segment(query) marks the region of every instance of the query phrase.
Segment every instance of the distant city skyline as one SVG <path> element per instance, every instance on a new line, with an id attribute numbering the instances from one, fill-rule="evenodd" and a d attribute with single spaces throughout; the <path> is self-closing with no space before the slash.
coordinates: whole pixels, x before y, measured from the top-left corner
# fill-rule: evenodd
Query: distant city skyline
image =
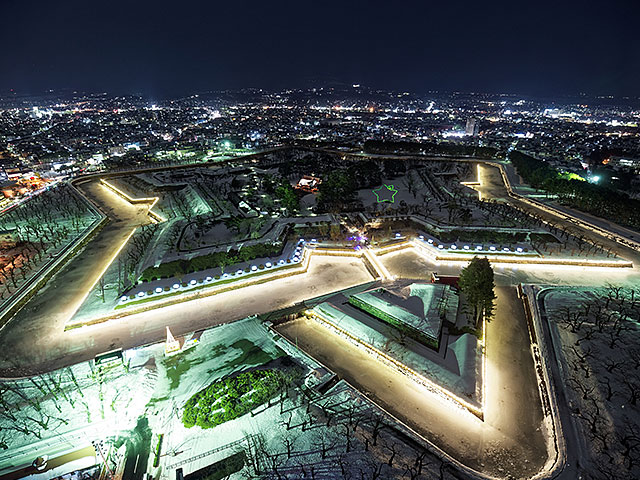
<path id="1" fill-rule="evenodd" d="M 7 1 L 3 6 L 3 16 L 9 20 L 0 32 L 3 74 L 0 78 L 0 94 L 37 94 L 54 88 L 165 98 L 204 91 L 253 87 L 270 89 L 303 88 L 315 86 L 361 84 L 376 88 L 423 94 L 433 90 L 550 96 L 585 93 L 591 95 L 640 96 L 640 44 L 633 23 L 640 12 L 639 5 L 621 1 L 607 2 L 538 2 L 526 7 L 502 0 L 490 2 L 459 2 L 449 5 L 415 2 L 392 5 L 385 2 L 324 2 L 319 6 L 297 2 L 217 4 L 187 0 L 178 5 L 164 1 L 126 3 L 119 0 L 99 5 L 72 0 L 62 4 L 32 1 Z"/>

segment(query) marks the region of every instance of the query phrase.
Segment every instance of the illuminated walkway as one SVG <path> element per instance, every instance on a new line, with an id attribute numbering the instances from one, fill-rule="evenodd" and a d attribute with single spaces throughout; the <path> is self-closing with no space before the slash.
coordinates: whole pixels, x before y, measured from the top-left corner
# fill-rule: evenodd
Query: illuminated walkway
<path id="1" fill-rule="evenodd" d="M 495 475 L 508 473 L 516 478 L 524 478 L 538 472 L 547 460 L 545 440 L 540 429 L 542 414 L 533 362 L 529 352 L 529 339 L 521 302 L 517 296 L 514 288 L 498 288 L 497 316 L 487 327 L 487 375 L 485 417 L 484 423 L 470 413 L 442 400 L 404 375 L 374 359 L 369 355 L 316 322 L 302 319 L 282 325 L 278 330 L 318 360 L 328 366 L 340 376 L 364 392 L 388 411 L 404 421 L 427 439 L 468 467 Z"/>
<path id="2" fill-rule="evenodd" d="M 176 336 L 258 313 L 266 313 L 320 295 L 366 282 L 372 279 L 360 258 L 313 256 L 307 273 L 245 288 L 187 302 L 128 316 L 108 323 L 64 332 L 65 324 L 98 280 L 102 271 L 134 227 L 149 222 L 148 205 L 134 206 L 100 184 L 93 181 L 78 187 L 87 195 L 101 205 L 112 220 L 88 246 L 84 252 L 75 258 L 41 291 L 16 316 L 0 334 L 0 344 L 12 346 L 0 352 L 0 376 L 19 376 L 48 371 L 91 359 L 97 354 L 116 348 L 126 349 L 163 340 L 168 325 Z"/>

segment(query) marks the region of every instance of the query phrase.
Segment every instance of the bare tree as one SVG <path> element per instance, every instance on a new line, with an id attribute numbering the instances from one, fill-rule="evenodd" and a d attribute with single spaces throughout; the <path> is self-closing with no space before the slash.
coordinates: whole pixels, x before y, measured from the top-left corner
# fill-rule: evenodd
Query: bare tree
<path id="1" fill-rule="evenodd" d="M 289 459 L 290 459 L 292 454 L 295 443 L 297 439 L 297 436 L 289 435 L 291 434 L 286 434 L 283 438 L 283 443 L 285 447 L 288 460 Z"/>
<path id="2" fill-rule="evenodd" d="M 603 381 L 600 382 L 605 385 L 603 386 L 606 387 L 606 391 L 605 396 L 606 400 L 610 402 L 615 393 L 612 388 L 611 383 L 609 377 L 605 377 Z"/>
<path id="3" fill-rule="evenodd" d="M 627 388 L 628 395 L 629 401 L 631 405 L 636 406 L 638 398 L 640 398 L 640 390 L 638 384 L 638 379 L 634 377 L 630 378 L 623 378 L 623 382 Z"/>

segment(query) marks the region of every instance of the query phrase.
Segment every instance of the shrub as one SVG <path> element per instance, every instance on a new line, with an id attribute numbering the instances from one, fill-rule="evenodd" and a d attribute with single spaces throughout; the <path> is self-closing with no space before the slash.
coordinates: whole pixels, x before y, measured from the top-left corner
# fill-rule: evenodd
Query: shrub
<path id="1" fill-rule="evenodd" d="M 159 434 L 157 443 L 155 448 L 154 455 L 154 460 L 153 465 L 154 467 L 158 467 L 160 458 L 160 451 L 163 438 L 164 434 Z"/>
<path id="2" fill-rule="evenodd" d="M 289 375 L 277 370 L 257 370 L 239 374 L 235 377 L 225 379 L 214 383 L 194 395 L 185 403 L 182 420 L 184 425 L 189 428 L 195 425 L 205 428 L 212 428 L 220 424 L 237 418 L 245 414 L 274 397 L 286 383 Z"/>

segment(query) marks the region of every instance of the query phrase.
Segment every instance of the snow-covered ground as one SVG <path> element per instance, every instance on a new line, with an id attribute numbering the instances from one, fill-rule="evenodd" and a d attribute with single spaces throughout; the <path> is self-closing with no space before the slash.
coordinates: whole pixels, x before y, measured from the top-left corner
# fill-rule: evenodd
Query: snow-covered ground
<path id="1" fill-rule="evenodd" d="M 377 319 L 350 305 L 344 295 L 336 295 L 314 308 L 313 313 L 319 317 L 320 324 L 327 327 L 323 320 L 345 332 L 344 337 L 352 336 L 364 345 L 369 346 L 386 354 L 410 368 L 431 381 L 469 402 L 480 411 L 482 407 L 481 348 L 476 338 L 472 334 L 449 335 L 447 326 L 442 336 L 442 342 L 436 351 L 403 334 L 396 328 Z"/>
<path id="2" fill-rule="evenodd" d="M 0 304 L 10 301 L 13 293 L 24 284 L 42 273 L 43 269 L 74 242 L 83 237 L 91 227 L 95 227 L 100 219 L 98 212 L 76 193 L 75 189 L 66 185 L 58 185 L 51 190 L 46 191 L 23 202 L 19 206 L 0 215 L 0 228 L 11 241 L 7 242 L 3 241 L 0 247 L 0 272 L 2 276 L 0 284 Z"/>
<path id="3" fill-rule="evenodd" d="M 560 365 L 569 404 L 582 441 L 578 449 L 581 453 L 579 460 L 580 467 L 588 479 L 627 479 L 640 478 L 640 377 L 637 372 L 640 367 L 640 300 L 637 288 L 603 287 L 598 288 L 565 287 L 543 290 L 542 294 L 555 344 L 560 351 Z"/>
<path id="4" fill-rule="evenodd" d="M 301 478 L 313 469 L 316 479 L 340 478 L 343 472 L 368 478 L 404 478 L 408 469 L 416 473 L 412 478 L 439 478 L 441 470 L 447 479 L 452 469 L 437 453 L 426 448 L 426 444 L 347 385 L 340 382 L 327 391 L 314 389 L 315 372 L 322 369 L 317 363 L 271 333 L 256 319 L 247 319 L 179 339 L 198 338 L 197 346 L 169 357 L 164 355 L 163 343 L 124 352 L 125 364 L 106 369 L 101 375 L 86 362 L 41 377 L 1 383 L 3 404 L 0 408 L 0 423 L 6 447 L 0 454 L 0 472 L 28 465 L 39 455 L 53 456 L 90 445 L 92 441 L 106 441 L 107 448 L 128 445 L 130 455 L 138 455 L 139 473 L 145 465 L 154 478 L 173 479 L 178 467 L 186 474 L 220 461 L 239 451 L 245 454 L 244 466 L 233 478 L 259 473 L 263 478 L 276 478 L 279 473 L 287 471 L 288 478 Z M 207 430 L 198 427 L 186 428 L 181 423 L 182 407 L 188 398 L 208 385 L 233 373 L 269 364 L 277 367 L 286 354 L 279 344 L 295 356 L 294 361 L 301 366 L 308 381 L 293 386 L 249 414 Z M 152 435 L 142 442 L 153 448 L 160 433 L 164 435 L 158 467 L 154 467 L 154 448 L 146 455 L 130 447 L 140 440 L 135 429 L 146 423 Z M 123 457 L 121 467 L 128 476 L 128 461 Z M 80 468 L 73 462 L 69 462 L 66 469 Z M 50 475 L 62 473 L 57 468 Z"/>

